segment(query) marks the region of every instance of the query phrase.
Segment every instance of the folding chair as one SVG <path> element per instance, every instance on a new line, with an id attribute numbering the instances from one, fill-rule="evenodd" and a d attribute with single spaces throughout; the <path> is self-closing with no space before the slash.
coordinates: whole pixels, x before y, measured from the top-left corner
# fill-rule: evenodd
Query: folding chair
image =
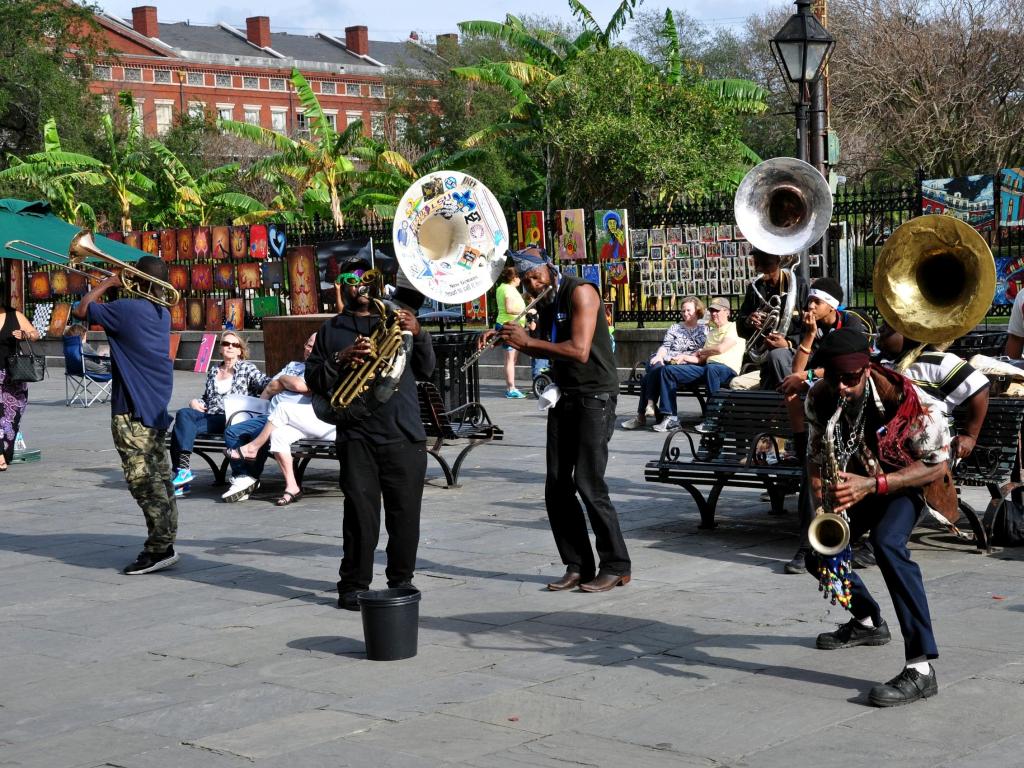
<path id="1" fill-rule="evenodd" d="M 83 354 L 81 338 L 76 335 L 62 337 L 65 365 L 66 400 L 67 407 L 79 404 L 83 407 L 88 407 L 97 402 L 105 402 L 111 398 L 112 375 L 108 373 L 95 373 L 86 371 L 84 358 L 100 361 L 105 359 L 100 356 Z"/>

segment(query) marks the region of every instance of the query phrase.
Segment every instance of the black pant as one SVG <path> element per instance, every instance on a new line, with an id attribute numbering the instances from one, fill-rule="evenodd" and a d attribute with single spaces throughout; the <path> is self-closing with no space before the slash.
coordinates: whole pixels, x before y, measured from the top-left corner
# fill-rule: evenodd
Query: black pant
<path id="1" fill-rule="evenodd" d="M 344 495 L 343 532 L 343 555 L 339 570 L 338 594 L 368 589 L 373 579 L 374 552 L 379 539 L 381 500 L 384 505 L 384 522 L 388 535 L 386 576 L 389 587 L 410 581 L 414 574 L 419 537 L 421 505 L 427 458 L 424 442 L 411 442 L 404 439 L 399 442 L 378 445 L 368 441 L 347 439 L 337 441 L 337 454 L 340 462 L 339 485 Z"/>
<path id="2" fill-rule="evenodd" d="M 608 443 L 615 429 L 616 395 L 586 396 L 563 396 L 549 412 L 547 426 L 547 473 L 545 489 L 545 501 L 550 524 L 560 556 L 567 569 L 578 572 L 587 581 L 595 575 L 595 560 L 588 536 L 587 523 L 577 496 L 582 500 L 595 536 L 600 572 L 622 576 L 630 573 L 631 564 L 615 510 L 611 503 L 604 477 L 608 456 Z"/>

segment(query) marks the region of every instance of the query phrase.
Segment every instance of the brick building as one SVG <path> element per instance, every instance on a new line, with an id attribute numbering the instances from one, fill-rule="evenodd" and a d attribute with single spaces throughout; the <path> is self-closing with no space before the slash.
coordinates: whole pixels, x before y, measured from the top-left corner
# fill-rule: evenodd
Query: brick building
<path id="1" fill-rule="evenodd" d="M 116 58 L 94 68 L 93 91 L 109 98 L 121 90 L 133 93 L 146 135 L 159 135 L 171 127 L 177 114 L 186 110 L 196 114 L 200 110 L 213 117 L 243 121 L 291 134 L 306 129 L 304 112 L 288 80 L 294 66 L 308 79 L 326 114 L 340 130 L 359 118 L 368 132 L 381 133 L 386 107 L 385 72 L 410 60 L 408 45 L 421 45 L 414 34 L 408 42 L 370 41 L 367 26 L 347 26 L 344 39 L 323 32 L 310 35 L 272 31 L 269 16 L 248 17 L 244 30 L 223 22 L 211 27 L 184 22 L 160 23 L 156 6 L 134 7 L 131 21 L 100 12 L 96 17 Z M 458 38 L 454 35 L 440 36 L 439 41 Z"/>

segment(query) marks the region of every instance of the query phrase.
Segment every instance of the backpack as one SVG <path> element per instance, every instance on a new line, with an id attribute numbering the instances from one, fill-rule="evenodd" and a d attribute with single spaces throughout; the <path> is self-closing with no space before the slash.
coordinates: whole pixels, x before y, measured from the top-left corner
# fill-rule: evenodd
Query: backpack
<path id="1" fill-rule="evenodd" d="M 1021 494 L 1024 488 L 1016 488 L 1002 499 L 996 507 L 986 517 L 984 523 L 990 544 L 1002 547 L 1011 547 L 1024 546 L 1024 505 L 1021 500 Z"/>

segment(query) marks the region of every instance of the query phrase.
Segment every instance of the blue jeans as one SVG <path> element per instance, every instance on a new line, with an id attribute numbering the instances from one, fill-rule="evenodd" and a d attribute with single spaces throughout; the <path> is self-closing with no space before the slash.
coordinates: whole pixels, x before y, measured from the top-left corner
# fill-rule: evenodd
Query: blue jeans
<path id="1" fill-rule="evenodd" d="M 668 365 L 662 366 L 660 372 L 660 396 L 657 409 L 662 413 L 675 416 L 677 412 L 676 394 L 678 385 L 700 382 L 704 382 L 710 396 L 715 393 L 736 375 L 732 369 L 722 363 L 710 362 L 703 365 L 698 364 Z"/>
<path id="2" fill-rule="evenodd" d="M 257 437 L 267 423 L 267 417 L 262 414 L 246 420 L 236 421 L 224 429 L 224 441 L 227 449 L 237 449 L 250 442 Z M 233 478 L 245 475 L 258 479 L 261 475 L 269 453 L 269 441 L 260 448 L 255 459 L 229 459 Z"/>
<path id="3" fill-rule="evenodd" d="M 544 370 L 549 368 L 549 359 L 533 358 L 531 364 L 531 374 L 532 378 L 535 378 L 543 372 Z"/>
<path id="4" fill-rule="evenodd" d="M 640 396 L 638 406 L 638 414 L 643 415 L 646 410 L 646 406 L 649 401 L 656 402 L 660 391 L 660 383 L 661 371 L 664 365 L 652 366 L 649 362 L 645 364 L 645 373 L 640 382 Z"/>
<path id="5" fill-rule="evenodd" d="M 171 454 L 172 470 L 176 469 L 179 465 L 179 458 L 182 452 L 191 452 L 197 435 L 202 433 L 217 434 L 223 433 L 225 426 L 225 413 L 211 414 L 198 411 L 188 406 L 177 411 L 173 425 L 171 446 L 170 450 Z"/>

